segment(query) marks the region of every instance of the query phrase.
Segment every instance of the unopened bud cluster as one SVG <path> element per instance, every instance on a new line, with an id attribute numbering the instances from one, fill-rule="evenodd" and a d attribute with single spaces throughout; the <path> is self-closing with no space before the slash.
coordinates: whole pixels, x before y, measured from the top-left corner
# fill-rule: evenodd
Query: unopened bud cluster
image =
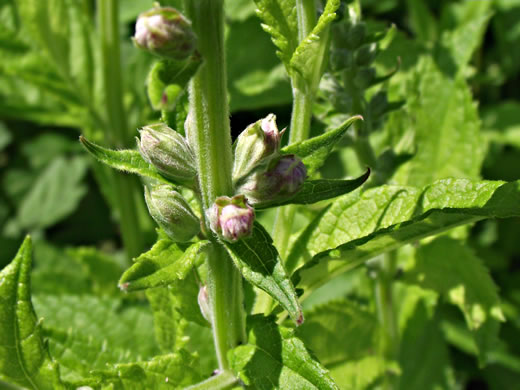
<path id="1" fill-rule="evenodd" d="M 330 59 L 329 63 L 333 80 L 338 80 L 336 89 L 349 96 L 363 96 L 365 90 L 389 78 L 397 69 L 399 62 L 396 58 L 396 69 L 383 77 L 378 77 L 374 63 L 379 51 L 378 42 L 386 36 L 384 32 L 376 33 L 368 30 L 366 24 L 361 20 L 357 10 L 352 6 L 347 6 L 348 10 L 343 18 L 335 22 L 331 29 L 332 43 L 330 51 Z M 384 114 L 391 111 L 392 107 L 398 107 L 394 104 L 388 104 L 386 97 L 386 92 L 378 92 L 368 103 L 362 101 L 361 106 L 354 108 L 352 99 L 348 100 L 343 96 L 325 96 L 325 98 L 333 104 L 338 113 L 350 115 L 360 114 L 367 118 L 371 123 L 365 122 L 357 127 L 358 135 L 368 135 L 364 130 L 377 128 Z M 385 94 L 384 98 L 381 94 Z"/>
<path id="2" fill-rule="evenodd" d="M 300 159 L 293 155 L 280 155 L 281 136 L 284 132 L 279 132 L 276 123 L 276 118 L 272 113 L 265 118 L 247 127 L 239 136 L 236 142 L 233 177 L 237 193 L 246 195 L 249 203 L 253 205 L 264 202 L 289 197 L 297 193 L 300 189 L 306 177 L 306 168 Z"/>
<path id="3" fill-rule="evenodd" d="M 284 155 L 280 153 L 281 138 L 283 133 L 278 130 L 275 116 L 272 114 L 248 126 L 238 137 L 234 147 L 233 181 L 237 195 L 231 198 L 227 197 L 219 197 L 208 212 L 211 230 L 224 240 L 230 242 L 234 242 L 251 234 L 255 215 L 252 206 L 266 202 L 286 199 L 295 195 L 301 188 L 306 178 L 306 168 L 302 161 L 294 155 Z"/>
<path id="4" fill-rule="evenodd" d="M 214 203 L 206 212 L 211 230 L 225 241 L 234 242 L 251 234 L 255 217 L 254 205 L 290 198 L 300 191 L 307 174 L 305 166 L 296 155 L 281 155 L 280 147 L 282 133 L 278 130 L 275 116 L 271 114 L 249 126 L 239 135 L 234 148 L 235 156 L 233 170 L 233 180 L 236 195 L 232 197 L 223 196 L 216 199 Z M 164 124 L 155 124 L 141 128 L 138 149 L 144 160 L 155 167 L 160 174 L 176 183 L 188 186 L 195 190 L 196 169 L 195 157 L 184 137 Z M 180 242 L 188 241 L 200 232 L 200 221 L 181 194 L 169 185 L 149 185 L 145 190 L 146 203 L 152 217 L 173 241 Z"/>
<path id="5" fill-rule="evenodd" d="M 136 32 L 133 40 L 136 46 L 160 57 L 172 60 L 185 60 L 194 52 L 196 44 L 196 37 L 191 27 L 191 22 L 186 19 L 180 12 L 173 8 L 169 7 L 156 7 L 139 15 L 136 25 Z"/>

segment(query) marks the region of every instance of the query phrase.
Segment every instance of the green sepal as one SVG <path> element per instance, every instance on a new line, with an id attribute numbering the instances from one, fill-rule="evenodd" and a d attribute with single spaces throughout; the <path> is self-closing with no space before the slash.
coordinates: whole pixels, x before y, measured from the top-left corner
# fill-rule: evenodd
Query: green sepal
<path id="1" fill-rule="evenodd" d="M 188 273 L 201 259 L 200 255 L 209 243 L 209 241 L 200 241 L 190 246 L 184 251 L 176 244 L 169 240 L 161 239 L 147 252 L 135 259 L 135 263 L 126 271 L 123 274 L 118 284 L 121 289 L 128 292 L 168 285 L 184 279 Z"/>
<path id="2" fill-rule="evenodd" d="M 87 151 L 99 161 L 111 167 L 116 169 L 154 179 L 166 184 L 177 184 L 162 176 L 153 166 L 145 161 L 137 150 L 133 150 L 129 149 L 125 150 L 113 150 L 102 147 L 89 141 L 84 137 L 80 135 L 80 141 Z"/>
<path id="3" fill-rule="evenodd" d="M 255 286 L 263 290 L 279 303 L 286 310 L 297 325 L 303 324 L 303 313 L 295 290 L 283 265 L 283 263 L 276 249 L 273 244 L 273 240 L 264 228 L 257 222 L 255 222 L 251 236 L 240 240 L 234 243 L 222 242 L 229 254 L 231 258 L 246 280 Z"/>
<path id="4" fill-rule="evenodd" d="M 267 202 L 258 203 L 254 205 L 256 209 L 261 209 L 282 206 L 288 204 L 310 204 L 344 195 L 355 190 L 365 183 L 370 175 L 370 168 L 365 173 L 356 179 L 350 180 L 325 179 L 313 180 L 309 180 L 304 183 L 301 190 L 294 196 L 288 199 L 278 200 Z"/>
<path id="5" fill-rule="evenodd" d="M 38 321 L 31 300 L 30 278 L 32 259 L 32 240 L 27 235 L 13 261 L 0 272 L 0 379 L 26 388 L 47 390 L 64 389 L 65 387 L 61 381 L 58 364 L 50 356 L 47 344 L 43 338 L 42 321 Z"/>
<path id="6" fill-rule="evenodd" d="M 301 158 L 307 169 L 307 174 L 310 176 L 322 165 L 332 150 L 334 146 L 343 136 L 351 125 L 358 120 L 363 120 L 363 116 L 357 115 L 346 120 L 338 127 L 319 136 L 300 142 L 292 144 L 281 149 L 281 154 L 293 154 Z"/>
<path id="7" fill-rule="evenodd" d="M 147 91 L 152 107 L 156 110 L 163 110 L 172 111 L 181 95 L 184 91 L 190 79 L 196 72 L 201 62 L 200 55 L 195 54 L 185 61 L 163 60 L 157 61 L 153 66 L 148 75 L 147 84 Z"/>
<path id="8" fill-rule="evenodd" d="M 264 317 L 260 315 L 248 317 L 248 343 L 229 351 L 228 356 L 232 368 L 248 388 L 261 389 L 271 389 L 290 390 L 295 389 L 338 390 L 337 386 L 331 378 L 328 371 L 315 360 L 307 350 L 302 341 L 296 337 L 293 329 L 282 327 L 276 324 L 274 317 Z"/>

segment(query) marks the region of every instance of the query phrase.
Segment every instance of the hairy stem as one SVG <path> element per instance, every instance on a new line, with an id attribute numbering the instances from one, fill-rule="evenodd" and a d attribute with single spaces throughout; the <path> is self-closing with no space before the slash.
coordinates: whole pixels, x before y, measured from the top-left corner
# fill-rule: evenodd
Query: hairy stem
<path id="1" fill-rule="evenodd" d="M 102 67 L 106 105 L 106 137 L 112 146 L 119 147 L 127 147 L 130 140 L 123 102 L 123 91 L 121 75 L 121 65 L 119 37 L 119 4 L 118 0 L 104 0 L 98 2 L 97 6 L 99 11 L 99 22 L 102 50 L 103 67 Z M 141 191 L 139 182 L 133 177 L 114 172 L 113 177 L 114 190 L 119 217 L 122 238 L 127 256 L 131 258 L 141 253 L 144 249 L 143 229 L 140 222 L 138 210 L 143 209 L 137 203 L 141 197 L 134 196 Z"/>
<path id="2" fill-rule="evenodd" d="M 187 134 L 188 140 L 196 155 L 202 203 L 205 211 L 211 206 L 217 196 L 231 195 L 233 190 L 231 176 L 232 162 L 231 139 L 227 98 L 225 63 L 223 0 L 185 0 L 185 7 L 198 37 L 198 47 L 204 62 L 190 83 L 189 112 L 187 123 Z M 208 259 L 208 288 L 212 312 L 212 324 L 215 346 L 220 369 L 228 369 L 227 350 L 245 342 L 245 326 L 242 293 L 242 279 L 224 248 L 212 237 L 213 246 Z M 207 225 L 207 231 L 212 232 Z"/>

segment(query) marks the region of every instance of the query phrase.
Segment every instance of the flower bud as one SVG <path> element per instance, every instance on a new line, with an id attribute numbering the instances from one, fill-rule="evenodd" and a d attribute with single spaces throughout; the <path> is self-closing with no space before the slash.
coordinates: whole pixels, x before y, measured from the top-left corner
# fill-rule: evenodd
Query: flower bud
<path id="1" fill-rule="evenodd" d="M 280 143 L 283 132 L 279 132 L 276 123 L 276 116 L 270 113 L 268 116 L 248 126 L 239 136 L 236 141 L 234 162 L 233 171 L 233 179 L 235 182 L 249 173 L 263 160 L 278 153 L 280 148 Z"/>
<path id="2" fill-rule="evenodd" d="M 166 177 L 185 183 L 192 181 L 196 175 L 195 162 L 194 156 L 185 139 L 178 133 L 164 124 L 162 123 L 146 126 L 140 130 L 140 139 L 138 142 L 138 147 L 141 155 L 147 162 L 155 166 L 160 173 Z"/>
<path id="3" fill-rule="evenodd" d="M 226 241 L 231 242 L 235 242 L 240 239 L 249 236 L 253 229 L 253 224 L 255 217 L 254 209 L 248 205 L 246 198 L 242 195 L 237 195 L 232 198 L 225 196 L 220 197 L 216 199 L 214 204 L 208 211 L 208 218 L 210 222 L 210 226 L 214 233 Z"/>
<path id="4" fill-rule="evenodd" d="M 356 50 L 363 42 L 365 38 L 366 32 L 366 28 L 364 22 L 360 22 L 351 26 L 346 37 L 346 46 L 352 50 Z"/>
<path id="5" fill-rule="evenodd" d="M 267 169 L 259 169 L 253 172 L 247 179 L 242 186 L 239 187 L 237 191 L 247 196 L 250 202 L 253 204 L 274 200 L 288 198 L 296 194 L 301 188 L 306 178 L 306 168 L 302 161 L 295 155 L 285 155 L 270 162 Z"/>
<path id="6" fill-rule="evenodd" d="M 376 56 L 377 56 L 378 52 L 376 43 L 371 43 L 373 44 L 368 44 L 361 47 L 359 49 L 356 53 L 356 64 L 360 66 L 369 66 L 374 61 Z"/>
<path id="7" fill-rule="evenodd" d="M 376 71 L 374 68 L 370 67 L 363 67 L 358 70 L 356 75 L 354 79 L 354 83 L 358 88 L 362 89 L 366 89 L 371 86 L 376 78 Z"/>
<path id="8" fill-rule="evenodd" d="M 145 187 L 145 199 L 150 214 L 156 222 L 166 233 L 170 239 L 176 242 L 186 242 L 200 232 L 200 220 L 193 212 L 184 198 L 169 185 L 157 185 L 150 188 Z"/>
<path id="9" fill-rule="evenodd" d="M 169 7 L 156 7 L 139 15 L 136 25 L 136 32 L 133 40 L 137 47 L 148 51 L 165 59 L 178 60 L 183 60 L 189 57 L 193 53 L 196 43 L 196 37 L 191 27 L 191 22 L 186 19 L 180 12 L 173 8 Z"/>
<path id="10" fill-rule="evenodd" d="M 330 50 L 330 65 L 333 71 L 338 71 L 346 69 L 351 67 L 353 63 L 353 58 L 352 51 L 345 49 Z"/>
<path id="11" fill-rule="evenodd" d="M 198 302 L 201 313 L 204 318 L 205 319 L 209 322 L 211 322 L 211 310 L 210 306 L 209 297 L 206 286 L 202 286 L 199 291 L 198 298 Z"/>

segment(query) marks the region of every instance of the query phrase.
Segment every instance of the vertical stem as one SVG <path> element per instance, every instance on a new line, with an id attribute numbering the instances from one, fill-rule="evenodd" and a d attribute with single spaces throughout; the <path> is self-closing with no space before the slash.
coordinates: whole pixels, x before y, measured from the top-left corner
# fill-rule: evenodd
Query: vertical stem
<path id="1" fill-rule="evenodd" d="M 375 285 L 376 305 L 378 318 L 383 331 L 383 335 L 381 343 L 381 356 L 388 360 L 397 360 L 399 355 L 399 334 L 398 325 L 393 297 L 393 281 L 396 270 L 396 252 L 394 251 L 385 255 L 380 264 Z M 393 378 L 387 375 L 385 382 L 385 388 L 389 389 L 393 389 Z"/>
<path id="2" fill-rule="evenodd" d="M 302 141 L 309 137 L 312 114 L 312 106 L 314 99 L 314 92 L 298 74 L 294 74 L 291 79 L 293 98 L 293 104 L 291 118 L 289 144 Z M 296 211 L 296 207 L 292 205 L 277 208 L 272 235 L 276 246 L 282 259 L 286 257 Z M 296 6 L 298 26 L 298 39 L 300 43 L 303 40 L 310 34 L 316 23 L 316 13 L 315 0 L 296 0 Z M 272 301 L 271 297 L 266 294 L 261 294 L 258 298 L 255 304 L 255 312 L 267 313 L 271 310 Z"/>
<path id="3" fill-rule="evenodd" d="M 303 80 L 296 74 L 292 79 L 293 103 L 293 107 L 291 116 L 289 144 L 302 141 L 309 137 L 312 114 L 312 106 L 314 99 L 314 94 L 306 88 Z M 287 254 L 288 244 L 292 229 L 295 213 L 295 206 L 286 206 L 278 209 L 275 219 L 275 223 L 273 233 L 274 241 L 283 259 Z M 316 23 L 316 10 L 314 0 L 296 0 L 296 6 L 298 25 L 298 39 L 300 42 L 309 35 Z"/>
<path id="4" fill-rule="evenodd" d="M 188 140 L 196 155 L 202 201 L 205 211 L 211 206 L 217 196 L 231 195 L 233 190 L 231 177 L 232 161 L 231 139 L 227 98 L 227 89 L 224 40 L 223 0 L 186 0 L 185 4 L 188 15 L 191 19 L 198 38 L 198 47 L 204 62 L 190 83 L 189 112 L 187 123 L 187 134 Z M 208 259 L 208 275 L 207 280 L 210 302 L 212 309 L 212 325 L 215 346 L 220 369 L 224 370 L 228 368 L 227 353 L 229 349 L 245 342 L 245 327 L 242 291 L 242 278 L 224 249 L 214 238 L 210 238 L 214 243 Z"/>
<path id="5" fill-rule="evenodd" d="M 127 146 L 129 139 L 126 115 L 123 105 L 123 91 L 121 75 L 121 65 L 119 35 L 119 5 L 118 0 L 98 0 L 99 22 L 102 49 L 103 69 L 103 75 L 107 122 L 106 135 L 112 145 L 118 147 Z M 139 219 L 136 193 L 139 191 L 138 183 L 135 178 L 115 172 L 114 177 L 114 188 L 119 209 L 119 215 L 122 238 L 127 256 L 131 258 L 141 253 L 144 248 L 144 242 Z"/>

